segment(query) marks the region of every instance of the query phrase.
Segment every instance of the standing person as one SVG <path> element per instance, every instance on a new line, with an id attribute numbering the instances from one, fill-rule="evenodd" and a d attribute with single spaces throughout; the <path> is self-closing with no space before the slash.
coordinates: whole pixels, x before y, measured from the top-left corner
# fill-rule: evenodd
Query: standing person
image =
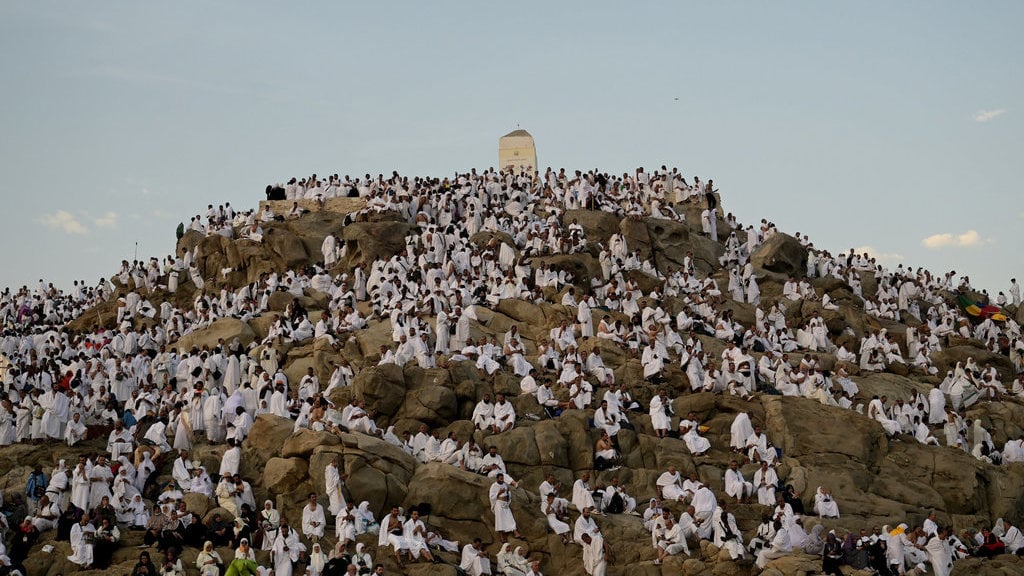
<path id="1" fill-rule="evenodd" d="M 331 514 L 336 515 L 346 509 L 346 501 L 342 491 L 344 478 L 347 476 L 340 468 L 340 456 L 335 455 L 325 469 L 325 484 L 326 490 L 329 500 L 329 510 Z"/>
<path id="2" fill-rule="evenodd" d="M 928 558 L 931 563 L 934 576 L 949 576 L 952 570 L 952 556 L 950 547 L 947 541 L 949 533 L 947 528 L 941 527 L 936 534 L 930 536 L 925 547 L 928 555 Z"/>
<path id="3" fill-rule="evenodd" d="M 28 513 L 33 515 L 38 507 L 40 498 L 45 494 L 48 484 L 48 479 L 42 468 L 41 464 L 36 464 L 26 484 L 25 494 L 28 500 Z"/>
<path id="4" fill-rule="evenodd" d="M 590 576 L 605 576 L 610 550 L 602 534 L 598 532 L 593 534 L 585 534 L 582 536 L 583 544 L 583 562 L 585 572 Z"/>
<path id="5" fill-rule="evenodd" d="M 516 538 L 520 537 L 511 508 L 511 488 L 505 481 L 504 474 L 498 472 L 495 483 L 489 488 L 489 498 L 495 521 L 494 528 L 502 543 L 506 542 L 508 533 L 513 533 Z"/>
<path id="6" fill-rule="evenodd" d="M 298 561 L 300 553 L 305 551 L 305 547 L 300 541 L 297 533 L 287 524 L 282 522 L 276 538 L 271 549 L 272 553 L 274 572 L 276 576 L 292 576 L 293 572 L 294 564 Z"/>

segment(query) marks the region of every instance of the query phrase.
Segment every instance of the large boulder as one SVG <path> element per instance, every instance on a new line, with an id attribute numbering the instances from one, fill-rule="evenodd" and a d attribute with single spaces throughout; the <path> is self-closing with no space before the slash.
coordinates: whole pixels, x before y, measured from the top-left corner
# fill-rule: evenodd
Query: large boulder
<path id="1" fill-rule="evenodd" d="M 187 351 L 195 347 L 201 349 L 205 347 L 212 349 L 221 341 L 226 345 L 232 343 L 236 337 L 244 347 L 255 341 L 256 333 L 248 324 L 235 318 L 225 317 L 216 320 L 206 328 L 189 333 L 178 340 L 175 346 L 180 351 Z"/>
<path id="2" fill-rule="evenodd" d="M 455 392 L 451 388 L 444 386 L 425 386 L 408 392 L 402 408 L 401 417 L 426 423 L 432 427 L 446 425 L 457 417 L 458 404 Z"/>
<path id="3" fill-rule="evenodd" d="M 607 244 L 611 235 L 618 232 L 620 219 L 614 214 L 606 211 L 584 210 L 567 210 L 562 216 L 562 225 L 566 230 L 572 223 L 577 223 L 583 227 L 585 236 L 589 242 L 601 242 Z"/>
<path id="4" fill-rule="evenodd" d="M 647 222 L 648 234 L 654 254 L 655 264 L 660 272 L 666 273 L 668 268 L 680 269 L 689 255 L 696 269 L 702 273 L 707 274 L 720 267 L 718 259 L 724 252 L 724 247 L 719 243 L 693 230 L 684 223 L 671 220 L 651 218 Z"/>
<path id="5" fill-rule="evenodd" d="M 826 407 L 815 401 L 807 399 L 772 396 L 763 399 L 766 417 L 766 430 L 773 443 L 783 451 L 783 455 L 799 459 L 808 456 L 820 457 L 824 454 L 834 454 L 841 458 L 851 460 L 864 465 L 873 466 L 884 455 L 887 444 L 884 431 L 877 422 L 843 409 Z M 841 416 L 845 424 L 841 427 L 829 425 Z"/>
<path id="6" fill-rule="evenodd" d="M 368 501 L 376 514 L 388 509 L 393 505 L 400 504 L 405 498 L 410 481 L 417 466 L 416 460 L 400 449 L 378 438 L 362 434 L 342 434 L 342 453 L 347 476 L 346 485 L 355 502 Z"/>
<path id="7" fill-rule="evenodd" d="M 402 367 L 390 363 L 382 365 L 369 367 L 358 374 L 353 383 L 353 391 L 356 396 L 366 401 L 367 408 L 371 408 L 385 418 L 398 413 L 405 400 L 406 392 Z"/>
<path id="8" fill-rule="evenodd" d="M 301 458 L 285 458 L 273 457 L 268 460 L 264 468 L 262 478 L 262 486 L 275 494 L 280 494 L 292 492 L 308 479 L 308 462 Z"/>
<path id="9" fill-rule="evenodd" d="M 270 225 L 265 227 L 263 243 L 275 255 L 283 268 L 293 270 L 309 263 L 309 256 L 303 244 L 297 235 L 284 225 Z"/>
<path id="10" fill-rule="evenodd" d="M 318 432 L 304 428 L 297 431 L 285 441 L 281 449 L 281 456 L 285 458 L 290 458 L 294 457 L 301 458 L 309 457 L 318 446 L 335 446 L 341 443 L 340 438 L 335 434 L 328 432 Z"/>
<path id="11" fill-rule="evenodd" d="M 409 224 L 403 222 L 387 221 L 378 222 L 356 222 L 344 227 L 341 238 L 346 242 L 348 261 L 353 264 L 360 263 L 368 266 L 377 260 L 386 260 L 405 250 L 405 237 L 411 228 Z"/>
<path id="12" fill-rule="evenodd" d="M 782 274 L 800 277 L 806 273 L 806 265 L 808 253 L 806 248 L 797 240 L 788 234 L 776 233 L 766 240 L 754 250 L 749 258 L 755 267 Z"/>
<path id="13" fill-rule="evenodd" d="M 243 455 L 240 472 L 245 476 L 251 478 L 260 476 L 264 466 L 270 458 L 278 453 L 285 442 L 292 434 L 294 422 L 289 419 L 269 414 L 262 414 L 257 417 L 252 429 L 243 444 Z"/>

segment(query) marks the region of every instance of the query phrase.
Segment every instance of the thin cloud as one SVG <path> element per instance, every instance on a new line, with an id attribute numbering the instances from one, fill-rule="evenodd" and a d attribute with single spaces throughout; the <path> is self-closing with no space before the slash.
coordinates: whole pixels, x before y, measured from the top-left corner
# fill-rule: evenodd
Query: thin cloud
<path id="1" fill-rule="evenodd" d="M 873 247 L 868 245 L 864 245 L 854 249 L 856 254 L 861 254 L 866 253 L 875 259 L 876 261 L 884 266 L 889 266 L 901 263 L 905 260 L 903 255 L 896 253 L 890 253 L 880 252 Z"/>
<path id="2" fill-rule="evenodd" d="M 94 225 L 101 228 L 113 228 L 117 226 L 118 214 L 112 211 L 108 211 L 103 216 L 93 219 Z"/>
<path id="3" fill-rule="evenodd" d="M 972 247 L 986 243 L 976 230 L 969 230 L 961 234 L 945 233 L 935 234 L 924 238 L 921 242 L 924 247 L 931 249 L 937 249 L 947 247 Z"/>
<path id="4" fill-rule="evenodd" d="M 83 235 L 88 233 L 88 229 L 72 214 L 64 210 L 59 210 L 55 213 L 51 214 L 44 214 L 38 221 L 47 227 L 53 230 L 62 231 L 66 234 L 71 235 Z"/>
<path id="5" fill-rule="evenodd" d="M 985 123 L 995 119 L 1005 114 L 1008 110 L 1004 109 L 993 109 L 991 110 L 980 110 L 975 113 L 974 118 L 975 121 L 981 123 Z"/>

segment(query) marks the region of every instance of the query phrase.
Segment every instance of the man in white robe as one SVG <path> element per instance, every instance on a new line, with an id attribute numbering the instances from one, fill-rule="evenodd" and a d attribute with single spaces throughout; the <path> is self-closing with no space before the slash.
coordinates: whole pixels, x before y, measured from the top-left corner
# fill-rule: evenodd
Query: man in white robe
<path id="1" fill-rule="evenodd" d="M 568 509 L 564 499 L 557 498 L 555 492 L 549 492 L 542 498 L 541 507 L 541 511 L 547 520 L 549 528 L 562 539 L 563 544 L 569 544 L 568 534 L 570 530 L 570 526 L 562 518 L 568 519 Z"/>
<path id="2" fill-rule="evenodd" d="M 477 429 L 486 430 L 493 427 L 494 423 L 494 404 L 492 403 L 490 394 L 485 393 L 481 401 L 478 402 L 474 408 L 471 420 Z"/>
<path id="3" fill-rule="evenodd" d="M 403 525 L 403 537 L 406 543 L 410 560 L 417 559 L 422 555 L 427 560 L 433 562 L 434 558 L 430 551 L 426 541 L 427 530 L 416 509 L 413 509 L 410 513 L 410 517 Z"/>
<path id="4" fill-rule="evenodd" d="M 494 423 L 491 430 L 496 434 L 510 430 L 515 426 L 516 416 L 515 410 L 511 403 L 506 400 L 504 394 L 498 394 L 497 399 L 494 405 Z"/>
<path id="5" fill-rule="evenodd" d="M 1020 529 L 1013 525 L 1007 520 L 1003 520 L 1004 534 L 999 538 L 1005 543 L 1005 549 L 1008 554 L 1017 554 L 1024 546 L 1024 535 Z"/>
<path id="6" fill-rule="evenodd" d="M 79 442 L 85 439 L 87 432 L 87 428 L 79 412 L 75 412 L 72 416 L 72 420 L 66 424 L 65 439 L 69 447 L 75 446 Z"/>
<path id="7" fill-rule="evenodd" d="M 753 493 L 753 484 L 743 478 L 742 472 L 740 471 L 736 460 L 731 460 L 725 473 L 724 482 L 726 495 L 736 498 L 737 502 L 747 503 Z"/>
<path id="8" fill-rule="evenodd" d="M 586 534 L 582 535 L 583 544 L 583 553 L 582 558 L 585 572 L 590 576 L 606 576 L 608 554 L 607 545 L 601 533 L 598 532 L 593 534 Z"/>
<path id="9" fill-rule="evenodd" d="M 396 505 L 392 509 L 390 514 L 386 516 L 381 520 L 378 538 L 378 547 L 391 546 L 399 567 L 403 567 L 403 562 L 401 556 L 402 552 L 406 552 L 409 549 L 404 537 L 404 528 L 405 518 L 400 515 L 399 509 Z"/>
<path id="10" fill-rule="evenodd" d="M 699 425 L 695 413 L 690 412 L 686 419 L 680 421 L 679 426 L 679 430 L 681 437 L 685 442 L 692 455 L 697 456 L 703 456 L 711 447 L 710 441 L 699 435 Z"/>
<path id="11" fill-rule="evenodd" d="M 683 553 L 689 556 L 689 550 L 686 538 L 686 527 L 668 518 L 665 522 L 664 532 L 658 536 L 656 546 L 658 554 L 658 558 L 654 561 L 654 565 L 660 565 L 667 556 Z"/>
<path id="12" fill-rule="evenodd" d="M 468 544 L 463 547 L 459 568 L 473 576 L 491 576 L 491 564 L 487 553 L 480 538 L 475 538 L 472 544 Z"/>
<path id="13" fill-rule="evenodd" d="M 953 562 L 951 548 L 947 541 L 949 533 L 946 528 L 942 528 L 937 535 L 931 536 L 926 545 L 926 549 L 929 560 L 932 566 L 932 572 L 934 576 L 949 576 L 952 571 Z"/>
<path id="14" fill-rule="evenodd" d="M 581 508 L 581 514 L 577 519 L 574 525 L 573 532 L 573 541 L 583 546 L 583 535 L 588 534 L 592 536 L 601 532 L 592 515 L 593 507 Z"/>
<path id="15" fill-rule="evenodd" d="M 189 460 L 189 455 L 187 451 L 181 450 L 178 457 L 174 462 L 172 468 L 172 476 L 180 490 L 184 492 L 188 492 L 191 484 L 192 466 Z"/>
<path id="16" fill-rule="evenodd" d="M 346 501 L 343 492 L 343 481 L 347 475 L 340 470 L 340 456 L 335 455 L 332 460 L 325 468 L 325 484 L 327 495 L 329 499 L 329 510 L 331 514 L 337 515 L 346 508 Z"/>
<path id="17" fill-rule="evenodd" d="M 94 508 L 99 505 L 105 496 L 108 500 L 113 500 L 113 496 L 111 490 L 111 486 L 114 476 L 108 464 L 104 455 L 97 456 L 97 463 L 90 470 L 88 475 L 90 482 L 90 509 Z"/>
<path id="18" fill-rule="evenodd" d="M 683 501 L 687 493 L 683 490 L 681 476 L 675 466 L 669 466 L 668 470 L 659 476 L 656 483 L 661 493 L 662 500 L 672 500 Z"/>
<path id="19" fill-rule="evenodd" d="M 292 529 L 287 523 L 282 522 L 276 538 L 271 549 L 275 576 L 292 576 L 294 564 L 300 558 L 300 553 L 306 550 L 305 545 L 302 544 L 296 531 Z"/>
<path id="20" fill-rule="evenodd" d="M 317 496 L 313 493 L 308 494 L 308 504 L 303 508 L 302 515 L 302 525 L 303 535 L 310 539 L 313 543 L 317 543 L 324 535 L 326 524 L 326 519 L 324 511 L 324 507 L 317 502 Z"/>
<path id="21" fill-rule="evenodd" d="M 589 485 L 590 476 L 590 472 L 583 472 L 580 478 L 575 481 L 572 491 L 572 504 L 580 511 L 589 508 L 595 507 L 592 491 Z"/>
<path id="22" fill-rule="evenodd" d="M 775 534 L 770 545 L 761 550 L 757 555 L 756 566 L 763 571 L 769 561 L 789 555 L 792 551 L 792 547 L 788 531 L 783 525 L 781 521 L 776 520 L 774 524 Z"/>
<path id="23" fill-rule="evenodd" d="M 133 443 L 131 434 L 124 426 L 122 420 L 115 421 L 114 429 L 109 433 L 107 448 L 111 455 L 112 460 L 118 460 L 122 454 L 131 454 L 133 450 Z"/>
<path id="24" fill-rule="evenodd" d="M 72 526 L 70 534 L 70 544 L 73 554 L 67 557 L 69 561 L 85 569 L 90 569 L 93 562 L 93 537 L 96 531 L 95 527 L 91 523 L 89 519 L 89 514 L 84 514 L 78 523 Z"/>
<path id="25" fill-rule="evenodd" d="M 714 536 L 713 542 L 718 548 L 727 550 L 732 560 L 744 558 L 745 554 L 742 535 L 736 524 L 735 516 L 728 512 L 725 502 L 723 502 L 713 510 L 712 523 Z"/>
<path id="26" fill-rule="evenodd" d="M 518 539 L 519 535 L 516 522 L 511 509 L 511 499 L 512 495 L 511 488 L 505 481 L 504 474 L 498 473 L 494 484 L 489 488 L 489 499 L 492 511 L 495 519 L 494 528 L 501 542 L 505 542 L 509 533 L 513 533 Z"/>
<path id="27" fill-rule="evenodd" d="M 869 404 L 868 409 L 867 416 L 879 422 L 889 437 L 893 437 L 902 431 L 898 422 L 889 418 L 886 414 L 884 406 L 884 400 L 875 395 Z"/>
<path id="28" fill-rule="evenodd" d="M 769 467 L 767 461 L 762 461 L 760 469 L 754 473 L 753 485 L 757 492 L 759 505 L 773 506 L 776 500 L 775 495 L 776 490 L 779 480 L 774 468 Z"/>
<path id="29" fill-rule="evenodd" d="M 759 425 L 754 427 L 754 432 L 746 439 L 746 447 L 748 450 L 748 456 L 753 463 L 764 462 L 770 464 L 775 464 L 777 460 L 777 453 L 768 440 L 767 436 Z"/>
<path id="30" fill-rule="evenodd" d="M 652 399 L 649 406 L 649 412 L 652 427 L 660 439 L 665 437 L 671 424 L 671 402 L 668 397 L 666 391 L 662 388 Z"/>

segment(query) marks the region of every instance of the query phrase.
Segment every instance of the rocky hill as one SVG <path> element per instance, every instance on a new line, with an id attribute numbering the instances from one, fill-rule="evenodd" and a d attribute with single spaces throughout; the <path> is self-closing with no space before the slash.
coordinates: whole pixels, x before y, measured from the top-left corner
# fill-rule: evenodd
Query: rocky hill
<path id="1" fill-rule="evenodd" d="M 823 404 L 817 400 L 758 392 L 750 401 L 725 393 L 693 392 L 686 374 L 675 359 L 665 367 L 665 381 L 676 417 L 694 413 L 712 447 L 707 453 L 694 457 L 680 437 L 657 438 L 646 409 L 659 386 L 644 379 L 640 356 L 600 338 L 580 339 L 580 352 L 599 349 L 616 382 L 625 384 L 643 410 L 629 415 L 634 428 L 620 431 L 621 468 L 595 470 L 594 447 L 602 432 L 592 424 L 593 409 L 567 411 L 549 418 L 533 396 L 520 394 L 519 378 L 505 365 L 493 376 L 482 374 L 471 361 L 439 361 L 437 368 L 379 363 L 381 345 L 393 345 L 391 323 L 363 302 L 359 305 L 369 324 L 334 347 L 323 339 L 273 344 L 293 389 L 310 367 L 324 384 L 342 356 L 357 369 L 353 385 L 334 390 L 329 398 L 339 410 L 354 397 L 365 400 L 379 427 L 415 433 L 421 426 L 497 448 L 517 483 L 511 504 L 522 537 L 512 539 L 529 557 L 541 559 L 545 575 L 584 575 L 580 545 L 566 545 L 548 529 L 537 487 L 551 473 L 567 488 L 585 472 L 592 472 L 591 486 L 609 484 L 614 476 L 639 503 L 640 514 L 658 493 L 656 480 L 670 465 L 710 486 L 720 502 L 727 499 L 747 542 L 769 508 L 755 504 L 734 504 L 724 493 L 723 476 L 731 460 L 738 459 L 748 481 L 759 467 L 730 449 L 730 428 L 737 414 L 745 412 L 764 429 L 781 454 L 777 475 L 803 497 L 806 530 L 819 523 L 843 533 L 876 525 L 919 524 L 934 510 L 940 523 L 957 531 L 991 525 L 997 517 L 1024 522 L 1024 465 L 986 463 L 959 448 L 921 444 L 910 435 L 888 436 L 882 426 L 864 413 Z M 294 421 L 266 414 L 259 416 L 243 448 L 241 475 L 251 481 L 257 503 L 270 498 L 293 526 L 301 526 L 301 510 L 310 492 L 325 495 L 324 468 L 336 454 L 343 458 L 348 496 L 356 502 L 367 501 L 378 519 L 393 507 L 430 506 L 426 522 L 460 544 L 481 536 L 493 558 L 500 548 L 488 499 L 489 478 L 442 463 L 422 463 L 387 441 L 367 434 L 293 431 Z M 336 233 L 345 246 L 345 257 L 331 268 L 332 275 L 405 251 L 405 237 L 416 227 L 391 212 L 350 217 L 363 206 L 357 200 L 312 209 L 300 218 L 263 223 L 263 242 L 188 232 L 177 242 L 178 255 L 194 252 L 208 295 L 258 281 L 265 272 L 296 270 L 324 261 L 320 249 L 326 235 Z M 578 293 L 603 275 L 597 247 L 616 234 L 664 276 L 691 258 L 697 272 L 727 285 L 729 272 L 720 263 L 730 230 L 721 219 L 717 239 L 701 234 L 699 205 L 677 204 L 686 221 L 618 216 L 605 211 L 569 210 L 559 216 L 563 228 L 576 221 L 584 229 L 588 249 L 577 253 L 533 256 L 528 263 L 571 272 Z M 736 561 L 707 541 L 656 566 L 650 534 L 639 516 L 608 513 L 597 520 L 614 554 L 607 574 L 618 576 L 757 574 L 751 559 Z M 866 404 L 874 395 L 908 399 L 914 389 L 926 396 L 958 362 L 991 363 L 1007 386 L 1016 376 L 1008 356 L 988 351 L 981 341 L 951 337 L 932 359 L 940 377 L 897 362 L 876 373 L 844 365 L 861 392 L 856 403 Z M 907 355 L 906 332 L 922 322 L 904 313 L 899 320 L 881 320 L 864 313 L 864 303 L 847 282 L 832 277 L 808 279 L 818 296 L 828 294 L 839 309 L 829 310 L 813 299 L 785 303 L 785 323 L 795 329 L 817 315 L 824 319 L 831 342 L 855 348 L 862 337 L 884 327 Z M 545 303 L 506 298 L 495 305 L 479 304 L 469 329 L 472 339 L 502 337 L 514 325 L 522 335 L 529 360 L 535 360 L 538 343 L 561 321 L 576 322 L 576 310 L 560 304 L 567 287 L 544 289 Z M 71 448 L 61 444 L 19 444 L 0 449 L 0 486 L 6 503 L 18 511 L 32 464 L 41 462 L 47 467 L 91 450 L 105 452 L 105 436 Z M 750 255 L 765 311 L 781 300 L 787 277 L 806 271 L 808 251 L 796 238 L 777 232 Z M 238 339 L 244 347 L 266 339 L 275 313 L 283 313 L 296 297 L 283 291 L 270 295 L 267 312 L 247 321 L 225 317 L 176 341 L 179 351 Z M 997 447 L 1024 434 L 1024 404 L 1009 394 L 997 402 L 980 401 L 962 412 L 963 418 L 981 422 Z M 519 418 L 513 430 L 499 434 L 475 429 L 470 419 L 476 404 L 485 394 L 507 394 Z M 31 575 L 49 576 L 81 572 L 67 560 L 69 545 L 47 532 L 25 563 Z M 376 533 L 358 537 L 390 574 L 456 574 L 459 555 L 440 552 L 441 564 L 413 564 L 399 570 L 388 550 L 378 550 Z M 1006 556 L 995 561 L 961 560 L 955 565 L 955 574 L 1024 574 L 1024 562 Z M 764 574 L 792 576 L 821 572 L 819 558 L 799 552 L 770 563 Z M 68 325 L 73 333 L 115 327 L 116 296 Z M 141 533 L 126 531 L 108 574 L 129 574 L 138 556 Z M 819 518 L 810 511 L 817 486 L 828 486 L 841 509 L 839 519 Z M 165 300 L 188 310 L 199 291 L 185 280 L 173 294 L 157 289 L 147 296 L 157 306 Z M 718 310 L 732 310 L 734 319 L 748 328 L 755 323 L 755 306 L 725 296 Z M 329 295 L 308 288 L 298 300 L 314 322 L 329 306 Z M 192 455 L 215 471 L 225 447 L 199 441 Z M 664 281 L 637 269 L 626 273 L 647 296 L 653 289 L 664 294 Z M 505 242 L 522 255 L 508 234 L 482 231 L 470 240 L 479 247 Z M 697 336 L 711 359 L 720 359 L 726 343 L 710 335 Z M 211 499 L 189 494 L 188 508 L 208 517 L 217 504 Z M 673 317 L 688 304 L 682 296 L 665 296 L 660 305 Z M 842 364 L 833 354 L 818 351 L 819 366 L 832 372 Z M 875 293 L 875 273 L 862 272 L 863 294 Z M 192 574 L 197 550 L 189 549 L 182 555 Z M 333 521 L 329 521 L 324 550 L 334 545 Z M 170 477 L 170 459 L 156 473 L 163 481 Z M 568 400 L 569 389 L 555 389 L 559 400 Z M 686 510 L 681 503 L 669 503 L 677 516 Z M 593 379 L 597 399 L 605 390 Z M 956 293 L 942 295 L 954 307 Z M 263 349 L 259 346 L 249 349 L 254 359 Z M 137 318 L 137 326 L 157 321 Z"/>

